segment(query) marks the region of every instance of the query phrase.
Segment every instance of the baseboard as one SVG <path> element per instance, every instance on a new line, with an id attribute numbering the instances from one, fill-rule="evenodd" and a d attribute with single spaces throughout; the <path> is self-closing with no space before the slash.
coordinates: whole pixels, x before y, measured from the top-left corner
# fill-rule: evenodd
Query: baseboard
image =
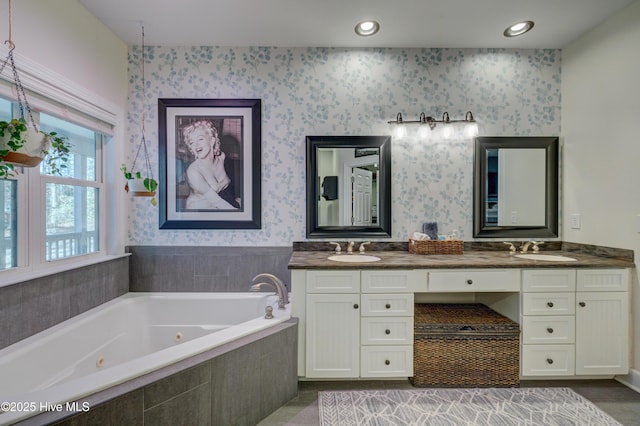
<path id="1" fill-rule="evenodd" d="M 640 371 L 631 368 L 629 374 L 622 376 L 616 376 L 615 379 L 621 383 L 639 393 L 640 393 Z"/>

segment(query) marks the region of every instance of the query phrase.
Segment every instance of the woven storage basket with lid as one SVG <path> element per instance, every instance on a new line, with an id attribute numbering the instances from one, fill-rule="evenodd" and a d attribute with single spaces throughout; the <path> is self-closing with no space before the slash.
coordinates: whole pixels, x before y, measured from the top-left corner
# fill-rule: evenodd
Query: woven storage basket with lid
<path id="1" fill-rule="evenodd" d="M 501 315 L 482 304 L 416 304 L 414 324 L 414 376 L 411 381 L 414 386 L 451 387 L 519 387 L 519 324 Z"/>

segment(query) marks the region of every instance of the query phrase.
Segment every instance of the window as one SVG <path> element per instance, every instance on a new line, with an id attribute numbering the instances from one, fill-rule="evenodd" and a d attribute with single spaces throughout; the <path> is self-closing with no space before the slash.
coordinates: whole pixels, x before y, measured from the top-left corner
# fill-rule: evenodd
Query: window
<path id="1" fill-rule="evenodd" d="M 100 252 L 102 239 L 100 230 L 102 187 L 102 148 L 106 137 L 98 132 L 45 113 L 33 113 L 42 131 L 53 131 L 68 137 L 72 146 L 69 158 L 62 168 L 60 175 L 51 173 L 45 160 L 36 168 L 19 168 L 17 178 L 0 180 L 0 201 L 4 214 L 0 221 L 3 231 L 0 259 L 0 270 L 17 267 L 37 267 L 45 263 Z M 0 100 L 0 120 L 11 117 L 11 102 Z M 27 196 L 20 197 L 21 192 Z"/>

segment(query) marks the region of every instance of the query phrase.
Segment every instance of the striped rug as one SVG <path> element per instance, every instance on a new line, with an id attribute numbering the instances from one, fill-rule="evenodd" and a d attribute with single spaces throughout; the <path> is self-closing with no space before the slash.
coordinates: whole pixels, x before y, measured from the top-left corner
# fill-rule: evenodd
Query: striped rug
<path id="1" fill-rule="evenodd" d="M 619 426 L 622 425 L 585 398 L 568 388 L 558 388 L 495 388 L 449 389 L 437 388 L 406 390 L 323 391 L 319 393 L 320 425 L 325 426 L 395 426 L 424 425 L 445 426 Z"/>

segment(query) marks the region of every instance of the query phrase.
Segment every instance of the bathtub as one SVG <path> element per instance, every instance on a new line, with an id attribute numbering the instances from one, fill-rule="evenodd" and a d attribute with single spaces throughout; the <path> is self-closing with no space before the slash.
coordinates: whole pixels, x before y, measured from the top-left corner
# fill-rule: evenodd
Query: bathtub
<path id="1" fill-rule="evenodd" d="M 128 293 L 1 350 L 0 359 L 0 424 L 8 424 L 43 412 L 50 411 L 86 396 L 143 375 L 179 361 L 283 322 L 290 318 L 290 304 L 285 311 L 277 309 L 277 296 L 267 293 Z M 273 319 L 264 319 L 266 306 L 273 307 Z M 71 406 L 77 411 L 90 408 L 80 405 Z"/>

